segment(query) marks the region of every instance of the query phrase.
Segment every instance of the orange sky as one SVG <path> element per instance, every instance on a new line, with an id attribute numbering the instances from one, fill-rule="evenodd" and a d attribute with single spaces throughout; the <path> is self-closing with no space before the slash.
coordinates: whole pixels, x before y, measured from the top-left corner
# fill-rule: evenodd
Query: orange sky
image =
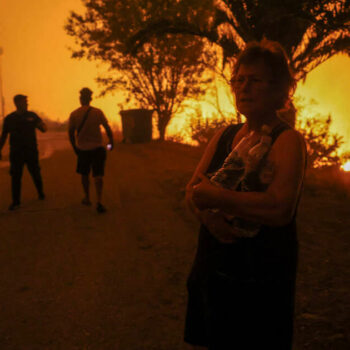
<path id="1" fill-rule="evenodd" d="M 63 26 L 70 10 L 78 11 L 83 9 L 80 0 L 1 0 L 0 5 L 0 46 L 4 51 L 4 55 L 0 56 L 6 114 L 13 110 L 12 97 L 19 92 L 29 96 L 29 108 L 43 112 L 52 119 L 66 120 L 72 110 L 78 107 L 78 92 L 82 86 L 88 86 L 97 92 L 98 88 L 94 80 L 97 74 L 97 69 L 95 63 L 70 59 L 70 53 L 67 48 L 73 41 L 64 33 Z M 297 90 L 297 95 L 301 95 L 308 99 L 312 98 L 318 101 L 318 106 L 314 108 L 324 114 L 332 113 L 334 122 L 333 130 L 344 136 L 346 143 L 343 148 L 350 150 L 350 104 L 348 94 L 348 87 L 350 79 L 350 57 L 339 55 L 321 65 L 309 74 L 305 84 L 300 83 Z M 110 121 L 119 122 L 118 93 L 104 98 L 95 99 L 93 104 L 103 109 Z"/>

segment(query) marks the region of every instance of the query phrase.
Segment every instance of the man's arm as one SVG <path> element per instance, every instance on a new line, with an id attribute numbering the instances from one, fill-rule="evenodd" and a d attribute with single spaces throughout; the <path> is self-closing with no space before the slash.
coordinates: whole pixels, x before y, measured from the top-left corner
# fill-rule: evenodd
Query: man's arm
<path id="1" fill-rule="evenodd" d="M 7 139 L 8 133 L 6 121 L 5 119 L 3 126 L 2 132 L 0 138 L 0 160 L 2 159 L 2 155 L 1 154 L 2 149 Z"/>
<path id="2" fill-rule="evenodd" d="M 194 186 L 193 195 L 194 202 L 200 209 L 213 208 L 217 208 L 229 214 L 240 217 L 244 219 L 273 226 L 281 226 L 287 224 L 291 220 L 294 213 L 301 188 L 305 168 L 305 146 L 301 135 L 292 129 L 283 133 L 276 141 L 271 152 L 272 159 L 275 165 L 275 174 L 272 182 L 266 192 L 238 192 L 225 189 L 214 186 L 203 176 L 200 184 Z"/>
<path id="3" fill-rule="evenodd" d="M 42 132 L 46 132 L 47 130 L 47 126 L 42 119 L 38 117 L 38 119 L 36 127 L 38 129 Z"/>
<path id="4" fill-rule="evenodd" d="M 112 150 L 114 146 L 113 132 L 112 131 L 106 118 L 104 117 L 102 124 L 105 130 L 109 140 L 109 143 L 111 146 L 110 150 Z"/>
<path id="5" fill-rule="evenodd" d="M 71 117 L 70 117 L 68 125 L 68 131 L 69 139 L 73 149 L 76 154 L 78 153 L 78 149 L 76 145 L 75 134 L 75 127 Z"/>

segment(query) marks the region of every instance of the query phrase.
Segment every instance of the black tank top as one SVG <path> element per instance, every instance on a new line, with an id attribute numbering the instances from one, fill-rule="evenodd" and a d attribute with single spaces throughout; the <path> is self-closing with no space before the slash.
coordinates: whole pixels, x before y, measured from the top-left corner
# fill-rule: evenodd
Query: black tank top
<path id="1" fill-rule="evenodd" d="M 236 280 L 270 280 L 295 278 L 297 255 L 297 243 L 295 215 L 289 224 L 281 227 L 275 227 L 263 225 L 257 235 L 252 238 L 241 238 L 232 244 L 225 244 L 221 243 L 211 235 L 205 226 L 201 225 L 200 231 L 199 242 L 195 265 L 202 262 L 206 269 L 217 272 L 230 278 Z M 227 127 L 219 139 L 216 150 L 206 173 L 211 173 L 216 171 L 222 166 L 225 159 L 231 151 L 232 142 L 236 134 L 244 124 L 237 124 Z M 287 124 L 281 123 L 272 130 L 272 145 L 281 133 L 291 127 Z"/>
<path id="2" fill-rule="evenodd" d="M 234 137 L 244 124 L 240 123 L 241 124 L 236 124 L 228 126 L 223 133 L 220 138 L 218 142 L 216 150 L 206 173 L 211 173 L 217 171 L 223 165 L 224 161 L 231 151 L 231 148 Z M 273 129 L 271 133 L 272 143 L 273 144 L 281 133 L 286 130 L 292 128 L 288 124 L 284 123 L 280 123 Z"/>

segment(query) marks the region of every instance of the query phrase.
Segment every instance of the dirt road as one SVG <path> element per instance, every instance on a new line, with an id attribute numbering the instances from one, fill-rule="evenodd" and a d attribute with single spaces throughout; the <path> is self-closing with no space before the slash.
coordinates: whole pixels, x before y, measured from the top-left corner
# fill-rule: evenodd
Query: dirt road
<path id="1" fill-rule="evenodd" d="M 145 145 L 118 145 L 116 150 L 109 154 L 105 180 L 105 201 L 108 211 L 105 215 L 98 215 L 93 207 L 85 207 L 80 204 L 82 195 L 78 176 L 75 172 L 75 158 L 71 151 L 57 151 L 51 158 L 42 160 L 42 170 L 47 197 L 46 201 L 38 201 L 28 173 L 24 173 L 22 207 L 18 211 L 8 212 L 10 179 L 6 169 L 0 169 L 0 211 L 1 234 L 0 255 L 0 296 L 1 300 L 0 349 L 118 349 L 123 350 L 158 349 L 184 349 L 182 331 L 186 297 L 185 283 L 196 238 L 193 229 L 195 224 L 189 216 L 184 215 L 184 208 L 177 208 L 179 193 L 168 193 L 168 187 L 172 188 L 172 174 L 186 169 L 186 165 L 180 161 L 178 149 L 172 153 L 170 146 L 165 152 L 157 142 Z M 188 167 L 188 175 L 193 168 L 193 162 Z"/>
<path id="2" fill-rule="evenodd" d="M 16 212 L 7 212 L 10 199 L 8 168 L 0 168 L 0 350 L 180 350 L 188 349 L 182 342 L 186 295 L 185 284 L 195 251 L 197 224 L 184 207 L 183 190 L 202 152 L 188 146 L 166 142 L 131 145 L 118 144 L 115 150 L 109 154 L 105 180 L 105 203 L 109 211 L 103 215 L 98 215 L 93 207 L 87 208 L 80 204 L 82 196 L 79 178 L 75 171 L 75 155 L 69 150 L 62 150 L 64 144 L 61 138 L 51 145 L 57 151 L 41 162 L 47 200 L 37 201 L 35 191 L 28 173 L 24 173 L 22 207 Z M 307 189 L 302 199 L 299 214 L 299 226 L 300 254 L 297 285 L 294 350 L 346 350 L 350 348 L 350 302 L 348 297 L 350 288 L 348 275 L 350 267 L 349 198 L 338 196 L 331 191 L 323 192 Z"/>

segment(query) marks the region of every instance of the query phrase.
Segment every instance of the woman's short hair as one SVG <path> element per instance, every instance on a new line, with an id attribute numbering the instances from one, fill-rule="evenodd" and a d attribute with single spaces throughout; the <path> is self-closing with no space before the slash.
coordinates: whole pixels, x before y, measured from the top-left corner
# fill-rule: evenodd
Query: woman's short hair
<path id="1" fill-rule="evenodd" d="M 278 104 L 277 109 L 283 108 L 288 100 L 291 99 L 296 87 L 296 81 L 293 73 L 289 65 L 287 55 L 283 47 L 278 42 L 265 39 L 262 39 L 260 42 L 254 41 L 248 43 L 244 49 L 238 56 L 233 71 L 233 78 L 235 77 L 241 64 L 254 64 L 262 61 L 270 71 L 272 83 L 276 86 L 277 90 L 281 92 L 281 98 Z"/>

